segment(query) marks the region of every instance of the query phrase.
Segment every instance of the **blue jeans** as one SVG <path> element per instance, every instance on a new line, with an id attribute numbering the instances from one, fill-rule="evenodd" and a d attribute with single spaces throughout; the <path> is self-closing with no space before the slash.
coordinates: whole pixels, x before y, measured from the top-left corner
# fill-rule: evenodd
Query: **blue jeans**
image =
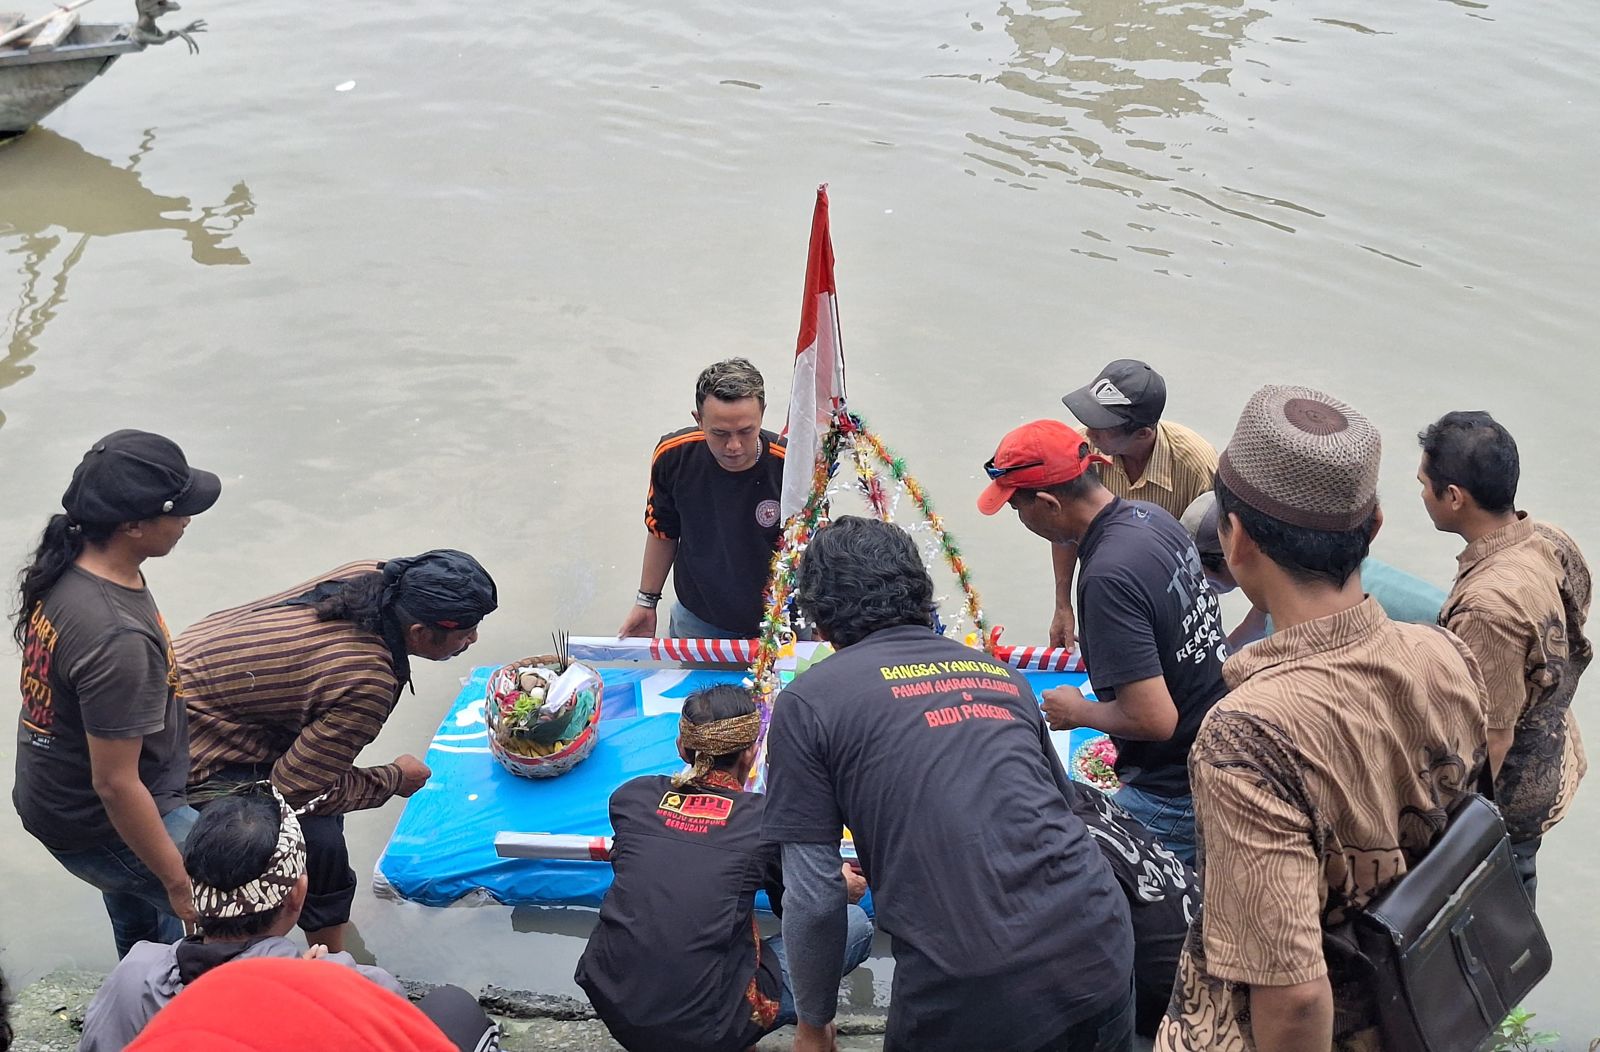
<path id="1" fill-rule="evenodd" d="M 162 883 L 121 838 L 114 835 L 109 842 L 78 851 L 50 851 L 68 872 L 100 890 L 111 922 L 119 960 L 138 942 L 172 943 L 184 936 L 182 924 L 172 913 L 167 893 Z M 185 805 L 168 812 L 162 819 L 167 831 L 181 851 L 198 815 L 194 809 Z"/>
<path id="2" fill-rule="evenodd" d="M 875 929 L 872 921 L 860 906 L 852 904 L 847 906 L 847 924 L 846 941 L 841 978 L 854 970 L 864 962 L 870 954 Z M 780 999 L 780 1010 L 774 1028 L 797 1023 L 797 1016 L 782 935 L 766 940 L 766 946 L 778 959 L 782 975 L 782 989 Z"/>
<path id="3" fill-rule="evenodd" d="M 669 618 L 669 631 L 673 638 L 739 639 L 746 637 L 741 633 L 731 631 L 712 624 L 700 618 L 680 603 L 675 603 Z"/>
<path id="4" fill-rule="evenodd" d="M 1114 796 L 1115 801 L 1135 818 L 1169 850 L 1192 867 L 1196 861 L 1196 841 L 1194 812 L 1192 795 L 1177 797 L 1163 797 L 1147 793 L 1131 786 L 1123 786 Z"/>

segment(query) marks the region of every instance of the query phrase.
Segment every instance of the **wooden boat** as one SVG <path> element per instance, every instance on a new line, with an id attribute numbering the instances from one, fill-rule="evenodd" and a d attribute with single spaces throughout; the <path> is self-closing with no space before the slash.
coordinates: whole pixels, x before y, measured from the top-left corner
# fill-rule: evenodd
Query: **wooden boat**
<path id="1" fill-rule="evenodd" d="M 146 44 L 134 37 L 132 25 L 100 24 L 76 24 L 57 45 L 41 48 L 20 41 L 0 47 L 0 140 L 20 134 L 50 114 L 111 66 L 121 55 L 145 49 Z M 0 14 L 0 34 L 13 27 L 6 24 L 6 16 Z"/>

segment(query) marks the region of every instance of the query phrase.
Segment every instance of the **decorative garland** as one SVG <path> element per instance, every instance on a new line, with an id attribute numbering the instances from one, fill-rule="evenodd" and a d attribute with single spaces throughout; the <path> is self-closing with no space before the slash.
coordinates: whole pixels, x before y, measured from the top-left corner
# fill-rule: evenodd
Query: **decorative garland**
<path id="1" fill-rule="evenodd" d="M 784 648 L 794 640 L 786 616 L 793 599 L 798 561 L 813 534 L 827 519 L 829 483 L 837 469 L 841 452 L 848 447 L 862 494 L 876 516 L 890 522 L 899 494 L 892 501 L 885 490 L 884 473 L 907 493 L 932 532 L 943 558 L 963 590 L 965 614 L 972 619 L 978 644 L 988 651 L 994 642 L 961 550 L 948 532 L 919 481 L 907 471 L 905 462 L 868 428 L 860 416 L 841 409 L 823 441 L 805 506 L 787 522 L 772 560 L 764 602 L 764 613 L 756 654 L 748 677 L 762 715 L 761 753 L 751 778 L 764 767 L 766 732 L 778 686 L 776 664 Z"/>

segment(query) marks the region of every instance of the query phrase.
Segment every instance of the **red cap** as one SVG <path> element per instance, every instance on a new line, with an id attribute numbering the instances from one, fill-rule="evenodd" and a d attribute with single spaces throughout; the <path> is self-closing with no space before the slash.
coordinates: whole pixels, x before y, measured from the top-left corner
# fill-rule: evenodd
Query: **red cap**
<path id="1" fill-rule="evenodd" d="M 985 467 L 992 480 L 978 499 L 978 508 L 984 515 L 993 515 L 1006 505 L 1016 489 L 1040 489 L 1078 479 L 1092 464 L 1110 464 L 1110 460 L 1102 454 L 1091 452 L 1087 439 L 1062 421 L 1047 419 L 1027 423 L 1009 432 L 1001 441 L 993 457 Z"/>
<path id="2" fill-rule="evenodd" d="M 352 969 L 334 962 L 254 957 L 226 963 L 199 977 L 157 1014 L 129 1048 L 131 1052 L 304 1052 L 309 1049 L 338 1049 L 342 1052 L 457 1052 L 454 1044 L 415 1006 Z"/>

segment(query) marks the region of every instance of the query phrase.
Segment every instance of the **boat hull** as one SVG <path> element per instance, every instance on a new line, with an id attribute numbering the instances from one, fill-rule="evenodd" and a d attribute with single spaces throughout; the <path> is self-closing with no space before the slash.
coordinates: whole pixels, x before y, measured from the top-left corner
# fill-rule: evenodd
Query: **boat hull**
<path id="1" fill-rule="evenodd" d="M 143 45 L 128 38 L 126 26 L 78 26 L 62 45 L 47 51 L 30 53 L 25 49 L 0 50 L 0 140 L 18 135 L 45 118 L 103 73 L 123 54 L 142 49 Z"/>

